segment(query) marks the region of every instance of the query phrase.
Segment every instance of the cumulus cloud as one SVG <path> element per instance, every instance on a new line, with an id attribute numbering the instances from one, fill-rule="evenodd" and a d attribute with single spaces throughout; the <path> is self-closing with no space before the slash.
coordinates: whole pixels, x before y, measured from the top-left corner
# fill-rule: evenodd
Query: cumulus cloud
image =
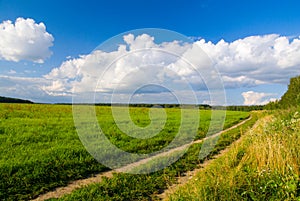
<path id="1" fill-rule="evenodd" d="M 275 95 L 271 93 L 256 92 L 252 91 L 246 91 L 248 92 L 243 92 L 242 95 L 244 99 L 244 105 L 262 105 L 266 104 L 271 101 L 275 101 L 277 99 L 273 98 L 270 98 Z"/>
<path id="2" fill-rule="evenodd" d="M 81 56 L 75 59 L 71 59 L 63 62 L 61 66 L 53 69 L 50 73 L 44 76 L 47 80 L 52 80 L 52 85 L 42 87 L 46 92 L 59 95 L 66 94 L 71 94 L 76 88 L 76 92 L 115 92 L 124 93 L 135 90 L 140 86 L 147 84 L 152 84 L 157 83 L 171 87 L 171 83 L 178 82 L 183 82 L 182 77 L 195 73 L 191 67 L 185 66 L 180 67 L 176 63 L 187 49 L 192 46 L 189 44 L 181 44 L 176 41 L 158 44 L 154 43 L 154 38 L 146 34 L 141 35 L 136 37 L 131 34 L 127 34 L 124 38 L 125 45 L 120 45 L 117 50 L 108 52 L 97 50 L 90 54 Z"/>
<path id="3" fill-rule="evenodd" d="M 26 60 L 31 61 L 37 63 L 44 63 L 45 59 L 51 56 L 52 53 L 49 49 L 53 44 L 54 39 L 52 35 L 46 31 L 46 27 L 43 22 L 37 23 L 32 19 L 17 18 L 15 22 L 7 21 L 3 21 L 0 25 L 0 59 L 17 62 L 21 60 Z"/>
<path id="4" fill-rule="evenodd" d="M 239 85 L 255 85 L 263 83 L 272 83 L 287 84 L 290 77 L 300 74 L 300 37 L 292 38 L 275 34 L 268 34 L 270 35 L 255 36 L 251 36 L 231 42 L 227 42 L 222 40 L 215 44 L 211 42 L 207 42 L 203 39 L 196 42 L 209 56 L 212 60 L 214 64 L 225 78 L 225 84 L 229 84 L 229 87 L 233 86 L 231 82 L 226 83 L 226 80 L 236 80 Z"/>
<path id="5" fill-rule="evenodd" d="M 251 36 L 230 42 L 221 40 L 215 44 L 209 41 L 202 39 L 188 43 L 183 43 L 179 41 L 156 43 L 154 37 L 146 34 L 137 35 L 129 34 L 123 37 L 124 44 L 119 44 L 117 49 L 111 51 L 97 50 L 87 55 L 83 55 L 77 58 L 69 59 L 43 77 L 51 84 L 44 85 L 42 89 L 49 94 L 53 96 L 68 96 L 72 95 L 76 92 L 84 93 L 85 92 L 91 93 L 96 92 L 104 94 L 115 93 L 123 94 L 122 97 L 133 92 L 140 86 L 150 84 L 156 84 L 181 91 L 187 91 L 190 86 L 196 91 L 201 91 L 209 89 L 219 89 L 224 85 L 219 81 L 219 76 L 223 80 L 225 88 L 249 88 L 264 84 L 287 84 L 290 78 L 296 75 L 300 74 L 300 38 L 291 38 L 274 34 L 259 36 Z M 255 104 L 264 104 L 268 102 L 273 94 L 263 93 L 249 91 L 242 94 L 245 100 L 244 103 L 248 105 Z M 152 89 L 159 94 L 165 91 Z M 217 100 L 207 100 L 215 103 Z M 215 69 L 219 69 L 219 74 Z"/>

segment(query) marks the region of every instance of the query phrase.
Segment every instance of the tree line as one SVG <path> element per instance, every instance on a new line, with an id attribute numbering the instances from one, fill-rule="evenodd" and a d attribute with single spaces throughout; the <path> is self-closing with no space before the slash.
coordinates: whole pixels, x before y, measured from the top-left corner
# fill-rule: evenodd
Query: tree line
<path id="1" fill-rule="evenodd" d="M 285 109 L 293 107 L 296 107 L 300 105 L 300 76 L 298 76 L 290 79 L 290 82 L 288 86 L 288 90 L 285 93 L 281 98 L 282 99 L 272 102 L 269 103 L 263 108 L 272 110 L 277 109 Z"/>
<path id="2" fill-rule="evenodd" d="M 0 96 L 0 103 L 28 103 L 32 104 L 34 102 L 27 100 L 20 99 L 14 98 L 12 98 Z"/>

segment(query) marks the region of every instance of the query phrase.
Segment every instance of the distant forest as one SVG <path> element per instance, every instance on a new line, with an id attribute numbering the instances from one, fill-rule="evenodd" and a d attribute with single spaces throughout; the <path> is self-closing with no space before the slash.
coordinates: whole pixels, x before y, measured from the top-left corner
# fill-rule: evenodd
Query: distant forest
<path id="1" fill-rule="evenodd" d="M 27 103 L 31 104 L 34 102 L 27 100 L 20 99 L 14 98 L 4 97 L 0 96 L 0 103 Z"/>
<path id="2" fill-rule="evenodd" d="M 269 110 L 278 109 L 285 109 L 300 105 L 300 76 L 295 77 L 290 79 L 290 83 L 287 90 L 280 100 L 273 102 L 268 103 L 267 105 L 258 105 L 246 106 L 242 105 L 232 106 L 212 106 L 205 104 L 198 105 L 200 110 L 201 109 L 216 109 L 223 110 L 244 111 L 261 110 L 265 109 Z M 173 108 L 188 107 L 191 105 L 171 104 L 152 104 L 140 103 L 138 104 L 130 104 L 131 107 L 152 107 Z M 0 96 L 0 103 L 27 103 L 32 104 L 33 102 L 29 100 L 25 100 L 21 99 L 5 97 Z M 113 105 L 118 106 L 127 106 L 127 104 L 118 104 L 102 103 L 99 103 L 94 105 L 105 106 L 109 106 Z M 65 104 L 63 103 L 57 103 L 60 104 Z M 66 105 L 70 105 L 72 104 L 68 104 Z"/>

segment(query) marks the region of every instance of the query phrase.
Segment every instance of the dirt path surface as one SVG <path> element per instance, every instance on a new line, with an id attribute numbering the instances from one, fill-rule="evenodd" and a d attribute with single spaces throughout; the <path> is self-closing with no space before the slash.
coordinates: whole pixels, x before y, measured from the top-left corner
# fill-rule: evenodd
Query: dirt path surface
<path id="1" fill-rule="evenodd" d="M 52 191 L 40 195 L 35 199 L 31 200 L 34 201 L 41 201 L 46 200 L 52 198 L 59 198 L 63 196 L 64 195 L 69 194 L 73 191 L 77 189 L 81 188 L 90 184 L 96 183 L 100 183 L 104 177 L 112 178 L 113 174 L 113 173 L 120 172 L 128 171 L 133 168 L 137 167 L 146 163 L 156 158 L 166 156 L 177 151 L 180 151 L 185 149 L 191 145 L 193 144 L 197 144 L 202 142 L 205 140 L 216 137 L 245 123 L 250 120 L 252 117 L 251 115 L 250 117 L 235 125 L 208 137 L 193 142 L 176 148 L 170 150 L 145 159 L 141 160 L 118 169 L 100 173 L 88 178 L 84 179 L 77 180 L 70 182 L 67 186 L 63 187 L 59 187 Z M 187 172 L 185 177 L 179 178 L 178 184 L 179 183 L 185 183 L 191 176 L 195 174 L 195 172 L 199 169 Z M 169 191 L 167 189 L 165 192 L 158 196 L 161 198 L 164 199 Z M 207 164 L 210 160 L 209 161 L 205 161 L 201 166 L 201 167 Z M 224 150 L 218 155 L 215 157 L 219 157 L 219 155 L 223 154 Z"/>
<path id="2" fill-rule="evenodd" d="M 227 153 L 230 149 L 231 145 L 232 147 L 235 142 L 235 144 L 240 142 L 243 138 L 241 136 L 239 139 L 234 142 L 228 147 L 225 149 L 220 151 L 220 153 L 212 157 L 214 158 L 207 160 L 205 160 L 203 164 L 199 164 L 198 168 L 195 169 L 191 171 L 186 172 L 184 176 L 180 177 L 177 179 L 177 183 L 170 186 L 160 194 L 157 195 L 157 197 L 161 200 L 167 200 L 168 197 L 175 192 L 181 186 L 185 184 L 191 179 L 195 176 L 196 176 L 198 172 L 202 171 L 205 167 L 209 165 L 216 159 L 222 156 Z M 263 124 L 264 126 L 267 122 L 271 121 L 271 116 L 267 116 L 261 119 L 260 119 L 252 126 L 251 131 L 255 129 L 257 126 Z M 229 128 L 232 129 L 232 128 L 233 127 Z"/>

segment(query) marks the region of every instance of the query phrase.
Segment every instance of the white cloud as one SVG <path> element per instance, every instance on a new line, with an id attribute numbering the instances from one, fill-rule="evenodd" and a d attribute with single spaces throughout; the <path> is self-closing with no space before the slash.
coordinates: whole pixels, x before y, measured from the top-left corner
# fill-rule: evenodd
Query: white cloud
<path id="1" fill-rule="evenodd" d="M 222 40 L 215 44 L 211 42 L 207 42 L 203 39 L 196 42 L 210 57 L 223 76 L 234 80 L 241 85 L 249 86 L 249 79 L 255 85 L 263 83 L 272 83 L 287 84 L 290 77 L 300 74 L 300 38 L 291 38 L 274 34 L 268 34 L 270 35 L 256 36 L 251 36 L 231 42 L 226 42 Z M 246 79 L 238 79 L 242 77 Z"/>
<path id="2" fill-rule="evenodd" d="M 149 83 L 158 83 L 170 86 L 169 82 L 175 82 L 175 76 L 177 81 L 185 70 L 189 74 L 191 70 L 186 68 L 180 68 L 172 69 L 172 65 L 180 58 L 177 55 L 181 56 L 190 46 L 189 44 L 183 45 L 176 41 L 168 43 L 154 44 L 154 38 L 145 34 L 135 37 L 131 34 L 124 36 L 125 45 L 120 45 L 118 49 L 114 51 L 108 52 L 97 50 L 90 54 L 81 56 L 75 59 L 71 59 L 63 62 L 61 66 L 53 69 L 50 73 L 44 76 L 47 80 L 52 80 L 52 84 L 42 88 L 48 93 L 60 95 L 63 93 L 65 95 L 73 93 L 76 87 L 76 92 L 111 92 L 113 91 L 123 93 L 136 90 L 138 86 Z"/>
<path id="3" fill-rule="evenodd" d="M 125 44 L 120 44 L 116 50 L 112 51 L 105 51 L 97 50 L 87 55 L 83 55 L 78 58 L 69 59 L 43 77 L 50 82 L 41 88 L 52 96 L 68 96 L 72 95 L 74 91 L 92 93 L 96 91 L 103 94 L 109 99 L 106 95 L 113 92 L 123 94 L 117 97 L 127 97 L 126 94 L 131 93 L 143 84 L 151 84 L 155 83 L 181 91 L 186 91 L 189 86 L 184 83 L 188 82 L 197 91 L 201 91 L 207 88 L 219 88 L 223 84 L 217 81 L 220 75 L 224 82 L 225 88 L 249 88 L 264 84 L 287 84 L 290 77 L 300 74 L 300 38 L 290 38 L 274 34 L 259 36 L 251 36 L 231 42 L 227 42 L 222 40 L 215 44 L 211 42 L 207 42 L 203 39 L 189 44 L 176 41 L 170 42 L 155 43 L 154 37 L 144 34 L 136 36 L 129 34 L 123 37 Z M 243 104 L 264 104 L 271 100 L 272 94 L 249 91 L 242 94 L 245 100 Z M 214 66 L 219 70 L 220 74 L 216 71 L 210 65 Z M 210 60 L 205 56 L 205 52 L 212 59 Z M 196 65 L 191 67 L 186 61 Z M 206 100 L 205 101 L 215 102 L 219 100 Z M 159 89 L 156 93 L 163 95 Z"/>
<path id="4" fill-rule="evenodd" d="M 59 102 L 60 103 L 71 102 L 71 98 L 66 96 L 62 97 L 58 97 L 47 94 L 41 87 L 41 86 L 45 85 L 49 85 L 52 83 L 51 82 L 43 78 L 39 77 L 28 77 L 8 76 L 0 75 L 0 92 L 1 96 L 11 97 L 31 100 L 35 102 L 48 103 L 55 103 Z"/>
<path id="5" fill-rule="evenodd" d="M 0 92 L 2 96 L 6 96 L 24 98 L 33 100 L 33 99 L 37 100 L 37 99 L 45 94 L 40 88 L 41 85 L 49 84 L 45 79 L 41 78 L 31 78 L 12 76 L 2 76 L 1 74 L 0 79 Z"/>
<path id="6" fill-rule="evenodd" d="M 16 74 L 17 72 L 16 71 L 11 69 L 11 70 L 8 71 L 8 74 Z"/>
<path id="7" fill-rule="evenodd" d="M 10 21 L 3 21 L 0 25 L 0 59 L 17 62 L 21 60 L 26 60 L 31 61 L 37 63 L 43 63 L 46 58 L 50 57 L 52 53 L 49 49 L 53 44 L 54 39 L 52 35 L 47 32 L 44 23 L 37 23 L 32 19 L 17 18 L 14 24 Z"/>
<path id="8" fill-rule="evenodd" d="M 179 102 L 195 102 L 196 96 L 192 94 L 194 89 L 198 88 L 205 89 L 204 83 L 200 75 L 206 79 L 208 85 L 211 83 L 216 84 L 216 72 L 212 71 L 212 68 L 206 69 L 210 63 L 208 59 L 197 45 L 185 43 L 185 44 L 176 41 L 157 44 L 154 41 L 154 37 L 144 34 L 135 37 L 131 33 L 123 37 L 125 43 L 118 46 L 118 49 L 109 52 L 97 50 L 90 54 L 81 56 L 75 59 L 71 59 L 63 62 L 61 66 L 53 69 L 50 73 L 44 76 L 47 80 L 51 81 L 51 85 L 45 85 L 41 88 L 49 94 L 53 96 L 68 96 L 80 93 L 84 95 L 84 101 L 90 94 L 95 92 L 104 96 L 114 93 L 112 102 L 123 102 L 130 99 L 130 94 L 140 93 L 145 101 L 152 100 L 150 97 L 155 97 L 156 101 L 164 100 L 165 102 L 172 101 L 170 94 L 164 91 L 169 90 L 174 94 L 172 95 L 177 97 Z M 142 86 L 154 85 L 161 86 L 152 88 L 150 94 L 149 87 L 146 89 Z M 189 62 L 196 65 L 191 66 Z M 201 75 L 198 72 L 201 68 Z M 217 86 L 210 86 L 215 88 Z"/>
<path id="9" fill-rule="evenodd" d="M 252 78 L 248 78 L 248 77 L 243 75 L 235 77 L 232 77 L 224 75 L 223 74 L 222 78 L 225 84 L 225 87 L 228 88 L 233 88 L 248 87 L 252 87 L 262 84 L 266 83 L 264 81 L 256 80 Z"/>
<path id="10" fill-rule="evenodd" d="M 248 92 L 243 92 L 242 95 L 244 99 L 244 105 L 262 105 L 266 104 L 271 101 L 275 101 L 277 99 L 273 98 L 269 98 L 271 97 L 275 95 L 276 94 L 268 93 L 258 92 L 250 91 L 246 91 Z"/>

